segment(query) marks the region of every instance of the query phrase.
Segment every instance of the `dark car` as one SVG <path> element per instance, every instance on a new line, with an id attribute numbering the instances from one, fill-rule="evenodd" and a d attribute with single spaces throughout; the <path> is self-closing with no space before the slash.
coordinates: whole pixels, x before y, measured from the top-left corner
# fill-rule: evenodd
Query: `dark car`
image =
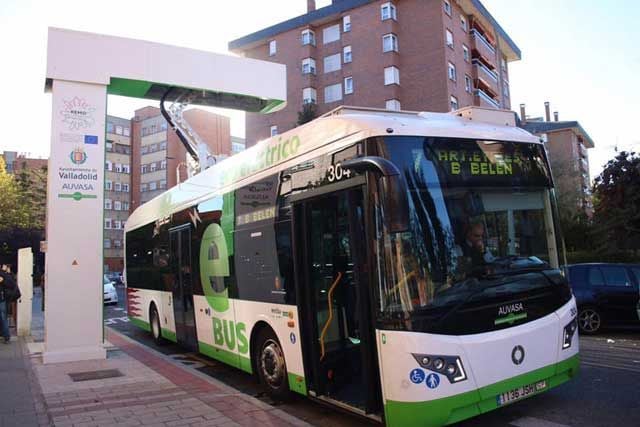
<path id="1" fill-rule="evenodd" d="M 578 308 L 578 322 L 581 333 L 594 334 L 600 331 L 604 326 L 640 326 L 639 302 L 640 298 L 639 286 L 640 280 L 640 264 L 620 264 L 592 263 L 570 265 L 565 267 L 565 273 L 574 293 Z"/>

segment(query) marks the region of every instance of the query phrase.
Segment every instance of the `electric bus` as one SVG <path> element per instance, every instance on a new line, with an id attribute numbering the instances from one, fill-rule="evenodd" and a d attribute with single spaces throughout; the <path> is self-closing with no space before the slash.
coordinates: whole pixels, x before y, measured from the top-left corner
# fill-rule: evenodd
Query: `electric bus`
<path id="1" fill-rule="evenodd" d="M 394 426 L 431 426 L 451 424 L 543 392 L 570 380 L 579 370 L 575 299 L 559 267 L 565 257 L 557 221 L 553 182 L 545 149 L 540 139 L 515 126 L 514 113 L 470 107 L 450 113 L 417 113 L 341 107 L 311 122 L 264 141 L 205 170 L 142 205 L 129 217 L 125 229 L 127 306 L 130 322 L 151 332 L 156 341 L 168 340 L 257 376 L 269 393 L 279 399 L 295 392 Z"/>

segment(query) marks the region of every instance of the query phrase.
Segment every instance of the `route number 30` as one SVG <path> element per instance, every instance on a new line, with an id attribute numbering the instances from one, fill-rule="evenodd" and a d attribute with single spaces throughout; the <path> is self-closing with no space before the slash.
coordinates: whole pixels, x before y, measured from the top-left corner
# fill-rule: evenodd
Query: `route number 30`
<path id="1" fill-rule="evenodd" d="M 348 169 L 343 169 L 340 163 L 335 164 L 337 165 L 330 165 L 327 169 L 327 173 L 326 175 L 329 182 L 333 182 L 338 181 L 344 178 L 350 178 L 352 172 Z"/>

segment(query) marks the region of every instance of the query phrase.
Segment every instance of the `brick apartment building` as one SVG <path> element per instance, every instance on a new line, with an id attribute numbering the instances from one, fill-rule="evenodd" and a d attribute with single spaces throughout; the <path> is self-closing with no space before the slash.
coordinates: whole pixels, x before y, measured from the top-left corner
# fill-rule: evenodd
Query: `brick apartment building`
<path id="1" fill-rule="evenodd" d="M 12 174 L 17 174 L 24 170 L 26 171 L 41 170 L 46 170 L 48 163 L 48 159 L 38 158 L 31 158 L 25 153 L 20 153 L 13 151 L 5 151 L 0 155 L 4 160 L 7 173 Z"/>
<path id="2" fill-rule="evenodd" d="M 122 271 L 123 266 L 124 225 L 129 215 L 131 196 L 131 120 L 107 115 L 106 134 L 105 179 L 104 208 L 104 230 L 103 234 L 104 244 L 104 262 L 106 271 Z"/>
<path id="3" fill-rule="evenodd" d="M 132 185 L 131 204 L 131 212 L 142 204 L 177 184 L 177 170 L 180 174 L 180 182 L 187 178 L 185 163 L 186 157 L 186 150 L 175 132 L 169 129 L 166 121 L 160 112 L 159 108 L 149 106 L 135 111 L 135 115 L 131 122 L 132 130 L 132 164 L 131 181 Z M 211 153 L 218 155 L 231 155 L 231 143 L 229 118 L 198 109 L 190 109 L 183 113 L 185 119 L 208 146 Z"/>
<path id="4" fill-rule="evenodd" d="M 470 105 L 510 109 L 508 63 L 521 59 L 520 50 L 481 3 L 477 0 L 333 0 L 330 5 L 316 10 L 314 0 L 307 0 L 308 13 L 231 41 L 228 46 L 231 51 L 247 57 L 281 63 L 287 66 L 287 107 L 281 111 L 268 115 L 246 114 L 246 142 L 249 147 L 257 141 L 295 127 L 304 104 L 315 104 L 317 114 L 322 114 L 340 105 L 350 105 L 380 108 L 443 112 Z"/>
<path id="5" fill-rule="evenodd" d="M 525 105 L 520 104 L 521 127 L 532 133 L 543 137 L 548 153 L 556 187 L 558 199 L 564 207 L 574 207 L 575 211 L 582 210 L 590 218 L 593 214 L 593 208 L 589 170 L 589 164 L 588 149 L 594 148 L 594 142 L 578 121 L 559 121 L 558 112 L 554 112 L 554 120 L 551 121 L 550 107 L 548 102 L 545 102 L 545 117 L 530 118 L 526 116 Z"/>

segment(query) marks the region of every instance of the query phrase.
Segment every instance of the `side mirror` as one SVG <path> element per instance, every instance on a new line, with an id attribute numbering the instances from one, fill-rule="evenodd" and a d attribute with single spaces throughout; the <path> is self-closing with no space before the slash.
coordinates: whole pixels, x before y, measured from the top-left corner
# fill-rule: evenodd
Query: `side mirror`
<path id="1" fill-rule="evenodd" d="M 384 218 L 387 227 L 390 232 L 395 233 L 407 231 L 409 227 L 409 209 L 406 184 L 398 168 L 390 161 L 381 157 L 373 156 L 366 156 L 352 159 L 342 162 L 342 168 L 350 169 L 356 172 L 370 171 L 376 174 L 379 178 Z"/>

